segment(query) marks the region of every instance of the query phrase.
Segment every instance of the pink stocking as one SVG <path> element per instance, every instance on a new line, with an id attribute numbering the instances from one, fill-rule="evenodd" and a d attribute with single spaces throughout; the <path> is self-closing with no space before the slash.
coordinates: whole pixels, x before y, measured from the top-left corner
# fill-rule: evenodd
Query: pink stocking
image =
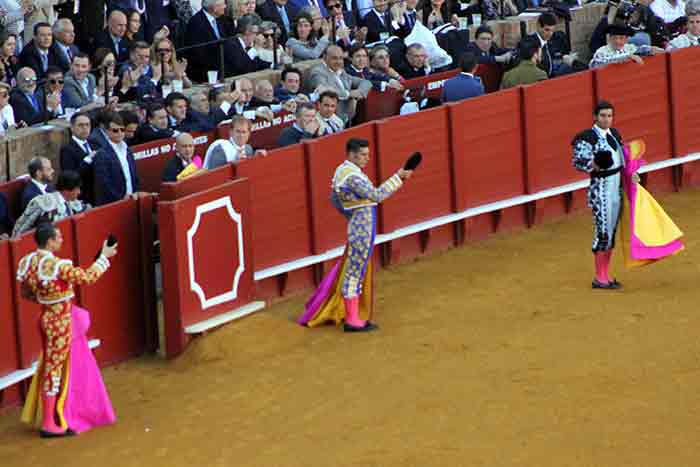
<path id="1" fill-rule="evenodd" d="M 365 327 L 366 321 L 359 319 L 359 295 L 351 298 L 344 298 L 345 310 L 345 323 L 354 327 Z"/>
<path id="2" fill-rule="evenodd" d="M 609 278 L 607 274 L 606 252 L 597 251 L 599 252 L 594 252 L 595 272 L 595 277 L 596 281 L 600 283 L 605 284 L 609 283 Z"/>

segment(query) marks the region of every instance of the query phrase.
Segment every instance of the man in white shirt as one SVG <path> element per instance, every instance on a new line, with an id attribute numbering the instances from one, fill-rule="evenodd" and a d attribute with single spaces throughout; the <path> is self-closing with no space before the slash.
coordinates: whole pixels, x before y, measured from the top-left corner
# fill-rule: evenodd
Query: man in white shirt
<path id="1" fill-rule="evenodd" d="M 332 90 L 327 90 L 320 93 L 317 103 L 317 118 L 319 122 L 319 135 L 327 135 L 343 131 L 345 124 L 341 118 L 336 115 L 336 111 L 339 99 L 337 94 Z"/>
<path id="2" fill-rule="evenodd" d="M 252 126 L 252 122 L 246 118 L 240 115 L 235 115 L 232 120 L 229 139 L 220 139 L 211 144 L 206 152 L 203 167 L 209 170 L 217 168 L 229 163 L 236 163 L 244 159 L 267 154 L 265 150 L 254 151 L 252 147 L 249 143 Z"/>
<path id="3" fill-rule="evenodd" d="M 700 45 L 700 10 L 693 4 L 689 3 L 686 8 L 686 13 L 688 29 L 686 33 L 674 38 L 667 46 L 667 50 L 671 50 Z"/>
<path id="4" fill-rule="evenodd" d="M 118 113 L 111 113 L 105 117 L 106 132 L 108 145 L 97 152 L 93 161 L 95 177 L 96 205 L 102 205 L 120 200 L 137 192 L 139 188 L 139 181 L 133 154 L 124 141 L 125 131 L 124 121 Z"/>
<path id="5" fill-rule="evenodd" d="M 682 0 L 655 0 L 651 3 L 650 7 L 653 13 L 657 16 L 661 18 L 664 22 L 668 24 L 673 22 L 685 14 L 685 2 Z"/>

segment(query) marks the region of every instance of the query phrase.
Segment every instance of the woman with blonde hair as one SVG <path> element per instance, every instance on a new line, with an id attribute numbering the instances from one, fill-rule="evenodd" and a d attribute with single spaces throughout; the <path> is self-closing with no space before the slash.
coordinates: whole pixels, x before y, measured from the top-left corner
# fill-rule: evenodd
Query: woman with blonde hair
<path id="1" fill-rule="evenodd" d="M 280 66 L 290 64 L 294 61 L 291 57 L 279 43 L 280 32 L 276 24 L 271 21 L 265 21 L 261 23 L 260 32 L 256 38 L 254 47 L 259 57 L 266 62 L 274 63 L 273 58 L 273 48 L 274 44 L 273 37 L 277 36 L 277 64 Z"/>
<path id="2" fill-rule="evenodd" d="M 151 55 L 150 62 L 151 66 L 160 68 L 164 62 L 165 73 L 164 78 L 169 81 L 178 80 L 182 80 L 184 88 L 189 88 L 193 85 L 186 73 L 187 63 L 186 59 L 177 60 L 176 51 L 174 45 L 168 38 L 162 38 L 154 41 L 151 50 Z"/>

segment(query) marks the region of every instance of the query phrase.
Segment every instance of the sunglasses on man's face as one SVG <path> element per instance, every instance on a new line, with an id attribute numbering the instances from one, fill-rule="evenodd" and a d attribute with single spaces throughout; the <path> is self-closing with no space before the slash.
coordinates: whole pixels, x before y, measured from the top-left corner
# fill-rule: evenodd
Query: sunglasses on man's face
<path id="1" fill-rule="evenodd" d="M 65 79 L 51 79 L 47 82 L 54 85 L 59 84 L 63 85 L 65 81 L 63 80 Z"/>
<path id="2" fill-rule="evenodd" d="M 34 76 L 35 77 L 28 77 L 22 78 L 22 81 L 25 82 L 29 83 L 30 82 L 36 82 L 37 80 L 38 79 Z"/>
<path id="3" fill-rule="evenodd" d="M 115 134 L 119 133 L 123 133 L 125 132 L 125 128 L 121 127 L 110 127 L 109 130 L 110 132 Z"/>
<path id="4" fill-rule="evenodd" d="M 263 37 L 267 39 L 274 37 L 274 33 L 262 33 Z"/>

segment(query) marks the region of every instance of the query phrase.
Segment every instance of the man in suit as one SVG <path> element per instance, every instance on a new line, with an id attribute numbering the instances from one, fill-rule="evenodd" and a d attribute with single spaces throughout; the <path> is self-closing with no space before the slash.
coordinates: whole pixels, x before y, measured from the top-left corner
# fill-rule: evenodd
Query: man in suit
<path id="1" fill-rule="evenodd" d="M 52 47 L 53 42 L 51 25 L 47 23 L 37 23 L 34 29 L 35 38 L 24 47 L 19 57 L 20 66 L 32 68 L 35 72 L 38 79 L 43 79 L 49 66 L 61 66 L 61 60 L 56 49 Z"/>
<path id="2" fill-rule="evenodd" d="M 96 79 L 89 71 L 91 66 L 89 56 L 81 52 L 77 52 L 72 61 L 71 70 L 65 78 L 65 85 L 64 89 L 65 99 L 64 103 L 67 108 L 82 108 L 93 103 L 96 92 Z"/>
<path id="3" fill-rule="evenodd" d="M 93 127 L 88 138 L 88 142 L 95 151 L 109 146 L 109 138 L 107 134 L 107 128 L 114 112 L 106 108 L 104 108 L 97 113 L 95 120 L 96 127 Z"/>
<path id="4" fill-rule="evenodd" d="M 355 114 L 357 100 L 365 99 L 372 88 L 372 83 L 364 79 L 348 75 L 344 68 L 343 50 L 335 45 L 330 45 L 324 53 L 324 63 L 318 65 L 313 68 L 306 83 L 310 93 L 315 91 L 321 86 L 334 90 L 339 95 L 338 115 L 346 124 L 351 121 Z"/>
<path id="5" fill-rule="evenodd" d="M 541 58 L 542 51 L 541 50 L 540 41 L 531 37 L 523 40 L 519 47 L 519 53 L 520 63 L 514 68 L 504 74 L 501 83 L 501 89 L 506 89 L 520 85 L 530 84 L 547 79 L 547 74 L 544 70 L 540 69 L 537 65 Z"/>
<path id="6" fill-rule="evenodd" d="M 119 10 L 115 10 L 110 13 L 107 28 L 97 33 L 94 42 L 94 49 L 105 48 L 111 50 L 118 62 L 123 62 L 127 60 L 130 46 L 130 41 L 125 36 L 127 24 L 127 19 L 125 14 Z"/>
<path id="7" fill-rule="evenodd" d="M 51 65 L 47 70 L 44 84 L 36 91 L 35 95 L 41 107 L 46 109 L 49 119 L 56 118 L 64 114 L 66 106 L 64 104 L 65 97 L 64 90 L 64 86 L 65 82 L 63 73 L 61 69 Z"/>
<path id="8" fill-rule="evenodd" d="M 431 74 L 432 70 L 428 63 L 428 54 L 425 48 L 420 44 L 416 43 L 411 45 L 407 48 L 405 56 L 406 60 L 398 65 L 396 70 L 405 80 L 427 76 Z"/>
<path id="9" fill-rule="evenodd" d="M 476 97 L 484 94 L 484 87 L 479 78 L 474 75 L 478 66 L 478 60 L 475 55 L 467 52 L 463 54 L 460 60 L 461 73 L 450 79 L 445 82 L 442 91 L 442 103 L 454 102 L 473 97 Z"/>
<path id="10" fill-rule="evenodd" d="M 492 29 L 488 26 L 484 24 L 477 29 L 474 36 L 475 40 L 467 45 L 466 51 L 475 54 L 478 58 L 480 64 L 505 64 L 511 61 L 513 55 L 512 52 L 505 49 L 501 49 L 496 46 L 493 41 L 494 34 Z"/>
<path id="11" fill-rule="evenodd" d="M 309 103 L 302 103 L 297 105 L 296 114 L 296 120 L 293 125 L 283 129 L 278 139 L 278 147 L 283 147 L 299 143 L 305 139 L 310 139 L 321 136 L 319 121 L 316 117 L 316 110 L 313 104 Z"/>
<path id="12" fill-rule="evenodd" d="M 168 114 L 164 105 L 159 103 L 155 103 L 147 107 L 146 112 L 147 121 L 137 128 L 133 144 L 141 144 L 162 139 L 172 138 L 174 134 L 174 130 L 168 128 L 169 119 Z"/>
<path id="13" fill-rule="evenodd" d="M 71 20 L 67 18 L 61 18 L 55 22 L 52 28 L 53 36 L 53 43 L 52 48 L 56 50 L 56 55 L 58 59 L 58 65 L 64 73 L 69 73 L 73 58 L 81 51 L 74 45 L 75 39 L 75 28 Z"/>
<path id="14" fill-rule="evenodd" d="M 357 21 L 355 17 L 352 13 L 343 10 L 343 5 L 342 0 L 326 0 L 326 6 L 329 13 L 328 21 L 335 23 L 336 44 L 345 50 L 349 50 L 354 45 L 360 43 L 364 44 L 367 33 L 367 28 L 363 27 L 359 29 L 357 27 Z"/>
<path id="15" fill-rule="evenodd" d="M 81 199 L 91 204 L 94 204 L 94 181 L 93 160 L 96 152 L 88 141 L 91 130 L 91 122 L 89 116 L 83 112 L 77 112 L 71 116 L 71 141 L 60 149 L 60 163 L 62 171 L 70 170 L 79 173 L 82 181 L 81 192 Z"/>
<path id="16" fill-rule="evenodd" d="M 37 82 L 36 75 L 33 69 L 26 67 L 19 69 L 17 75 L 17 86 L 12 91 L 10 95 L 10 104 L 13 109 L 16 122 L 24 122 L 28 125 L 34 125 L 42 122 L 50 117 L 40 100 L 36 97 L 35 92 L 37 88 Z"/>
<path id="17" fill-rule="evenodd" d="M 189 112 L 189 101 L 182 93 L 173 92 L 168 95 L 165 102 L 165 107 L 168 114 L 168 128 L 181 132 L 188 132 L 209 131 L 214 129 L 214 125 L 210 122 L 208 118 L 199 119 Z"/>
<path id="18" fill-rule="evenodd" d="M 12 231 L 14 224 L 14 220 L 10 212 L 6 196 L 2 193 L 0 193 L 0 240 L 8 239 Z"/>
<path id="19" fill-rule="evenodd" d="M 253 14 L 244 15 L 238 19 L 238 35 L 232 42 L 232 47 L 233 61 L 230 65 L 233 77 L 235 76 L 271 68 L 272 64 L 261 59 L 257 54 L 256 50 L 253 46 L 260 27 L 261 21 L 257 15 Z M 227 62 L 227 70 L 230 68 Z"/>
<path id="20" fill-rule="evenodd" d="M 389 10 L 389 0 L 373 0 L 373 6 L 372 10 L 368 12 L 364 18 L 364 23 L 367 28 L 367 32 L 366 41 L 369 43 L 380 41 L 384 41 L 393 35 L 392 20 Z"/>
<path id="21" fill-rule="evenodd" d="M 301 91 L 302 74 L 300 70 L 290 66 L 287 66 L 282 70 L 280 82 L 274 90 L 274 94 L 275 98 L 282 102 L 293 99 L 297 101 L 297 103 L 305 102 L 309 102 L 309 97 Z"/>
<path id="22" fill-rule="evenodd" d="M 185 46 L 191 46 L 230 37 L 235 34 L 232 23 L 225 16 L 226 0 L 203 0 L 202 9 L 191 18 L 187 25 L 185 33 Z M 188 59 L 190 74 L 193 80 L 200 81 L 207 81 L 207 71 L 220 71 L 220 54 L 218 44 L 190 49 L 188 53 Z M 232 41 L 226 41 L 224 45 L 224 63 L 227 76 L 229 67 L 233 62 Z M 223 80 L 222 75 L 218 78 Z"/>
<path id="23" fill-rule="evenodd" d="M 545 71 L 550 78 L 567 74 L 574 72 L 573 66 L 576 58 L 576 54 L 571 52 L 568 39 L 565 33 L 561 31 L 554 31 L 557 24 L 557 17 L 551 13 L 542 13 L 538 18 L 537 24 L 538 28 L 536 32 L 526 37 L 535 39 L 540 43 L 542 50 L 542 58 L 538 66 Z"/>
<path id="24" fill-rule="evenodd" d="M 107 127 L 108 146 L 98 150 L 94 158 L 96 205 L 102 205 L 118 201 L 139 191 L 139 179 L 137 173 L 133 154 L 124 141 L 125 126 L 122 117 L 115 113 L 110 113 L 106 120 Z"/>
<path id="25" fill-rule="evenodd" d="M 291 33 L 293 18 L 292 13 L 287 4 L 289 0 L 266 0 L 265 3 L 259 5 L 257 9 L 258 13 L 263 20 L 270 21 L 276 23 L 280 32 L 279 41 L 280 44 L 284 45 Z"/>
<path id="26" fill-rule="evenodd" d="M 167 162 L 162 174 L 162 182 L 177 182 L 177 177 L 192 161 L 195 149 L 194 138 L 188 133 L 181 133 L 176 137 L 175 151 L 175 155 Z"/>
<path id="27" fill-rule="evenodd" d="M 317 102 L 317 119 L 319 122 L 319 135 L 328 135 L 343 131 L 345 124 L 341 118 L 336 115 L 336 113 L 338 102 L 338 96 L 334 91 L 328 90 L 321 93 Z"/>
<path id="28" fill-rule="evenodd" d="M 92 0 L 88 1 L 72 0 L 69 0 L 56 6 L 56 10 L 60 18 L 67 18 L 71 20 L 75 27 L 76 39 L 77 44 L 82 51 L 94 51 L 94 39 L 97 33 L 104 28 L 104 22 L 105 0 Z"/>
<path id="29" fill-rule="evenodd" d="M 323 1 L 321 0 L 289 0 L 289 5 L 290 9 L 295 17 L 298 13 L 306 8 L 318 8 L 320 11 L 322 17 L 326 17 L 328 14 Z"/>
<path id="30" fill-rule="evenodd" d="M 54 173 L 51 161 L 44 157 L 39 156 L 31 159 L 28 165 L 28 171 L 30 178 L 29 182 L 25 185 L 20 198 L 20 206 L 21 212 L 24 212 L 25 208 L 34 197 L 54 191 L 51 183 Z"/>

